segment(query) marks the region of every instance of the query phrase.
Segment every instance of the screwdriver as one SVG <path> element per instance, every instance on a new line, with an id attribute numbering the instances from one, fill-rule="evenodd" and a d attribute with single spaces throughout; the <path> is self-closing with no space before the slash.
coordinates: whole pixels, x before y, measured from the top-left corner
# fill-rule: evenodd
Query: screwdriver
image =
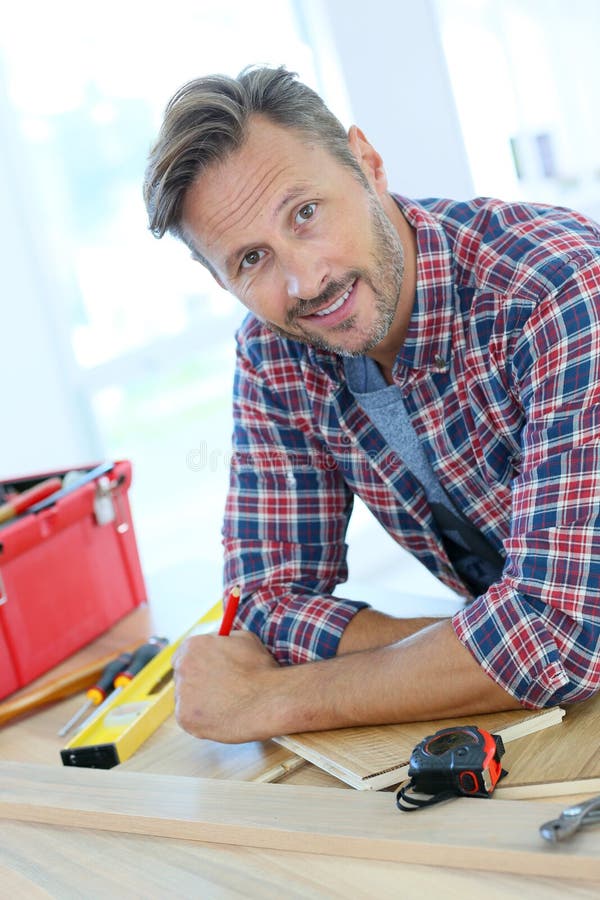
<path id="1" fill-rule="evenodd" d="M 127 666 L 127 667 L 118 673 L 114 680 L 114 685 L 115 689 L 119 690 L 127 686 L 132 679 L 169 643 L 167 638 L 153 636 L 144 644 L 135 650 L 132 661 Z"/>
<path id="2" fill-rule="evenodd" d="M 112 704 L 115 698 L 146 665 L 169 643 L 167 638 L 153 636 L 144 644 L 135 650 L 130 661 L 126 663 L 126 667 L 113 673 L 113 683 L 114 688 L 97 708 L 79 725 L 76 734 L 86 728 L 91 721 L 101 714 L 103 710 L 108 704 Z"/>
<path id="3" fill-rule="evenodd" d="M 98 706 L 113 689 L 116 677 L 129 666 L 134 658 L 134 653 L 126 652 L 107 664 L 97 682 L 86 692 L 87 700 L 58 732 L 58 736 L 64 736 L 74 727 L 76 723 L 86 715 L 94 706 Z"/>

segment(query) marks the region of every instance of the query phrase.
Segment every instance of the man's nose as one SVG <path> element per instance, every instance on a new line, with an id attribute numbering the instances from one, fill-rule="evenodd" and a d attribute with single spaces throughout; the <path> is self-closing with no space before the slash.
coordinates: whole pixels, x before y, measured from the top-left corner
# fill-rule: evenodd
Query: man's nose
<path id="1" fill-rule="evenodd" d="M 292 249 L 287 249 L 281 260 L 281 267 L 285 280 L 287 292 L 291 298 L 310 300 L 318 296 L 326 286 L 331 277 L 328 265 L 319 255 L 315 253 L 313 248 L 297 246 Z"/>

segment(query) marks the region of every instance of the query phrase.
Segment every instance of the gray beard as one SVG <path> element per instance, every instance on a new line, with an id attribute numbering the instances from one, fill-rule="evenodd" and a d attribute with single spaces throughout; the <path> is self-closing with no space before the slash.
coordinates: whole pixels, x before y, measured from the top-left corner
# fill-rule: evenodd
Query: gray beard
<path id="1" fill-rule="evenodd" d="M 375 303 L 377 316 L 373 330 L 370 336 L 366 337 L 363 343 L 355 349 L 340 346 L 320 335 L 301 336 L 297 334 L 294 338 L 312 346 L 317 349 L 333 353 L 342 357 L 355 358 L 365 355 L 380 343 L 387 335 L 394 319 L 395 309 L 390 309 L 388 305 L 377 296 Z M 335 329 L 337 333 L 352 331 L 355 325 L 356 317 L 352 315 Z"/>

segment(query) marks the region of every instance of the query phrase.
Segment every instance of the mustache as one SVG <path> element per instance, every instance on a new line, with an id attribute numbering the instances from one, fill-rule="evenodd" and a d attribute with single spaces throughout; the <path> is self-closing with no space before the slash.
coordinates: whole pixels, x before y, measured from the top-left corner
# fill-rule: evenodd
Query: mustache
<path id="1" fill-rule="evenodd" d="M 341 296 L 361 275 L 359 271 L 349 272 L 343 279 L 334 279 L 328 282 L 324 290 L 316 297 L 309 299 L 299 298 L 295 307 L 286 314 L 286 326 L 293 325 L 297 318 L 309 315 L 316 311 L 329 301 Z"/>

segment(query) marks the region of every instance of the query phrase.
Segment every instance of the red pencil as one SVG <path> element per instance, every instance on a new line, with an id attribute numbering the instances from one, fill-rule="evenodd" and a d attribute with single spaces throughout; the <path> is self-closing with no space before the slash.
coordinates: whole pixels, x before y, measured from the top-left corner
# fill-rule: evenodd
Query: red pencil
<path id="1" fill-rule="evenodd" d="M 218 634 L 225 636 L 230 634 L 231 629 L 237 610 L 241 592 L 239 586 L 235 586 L 232 590 L 228 599 Z"/>

